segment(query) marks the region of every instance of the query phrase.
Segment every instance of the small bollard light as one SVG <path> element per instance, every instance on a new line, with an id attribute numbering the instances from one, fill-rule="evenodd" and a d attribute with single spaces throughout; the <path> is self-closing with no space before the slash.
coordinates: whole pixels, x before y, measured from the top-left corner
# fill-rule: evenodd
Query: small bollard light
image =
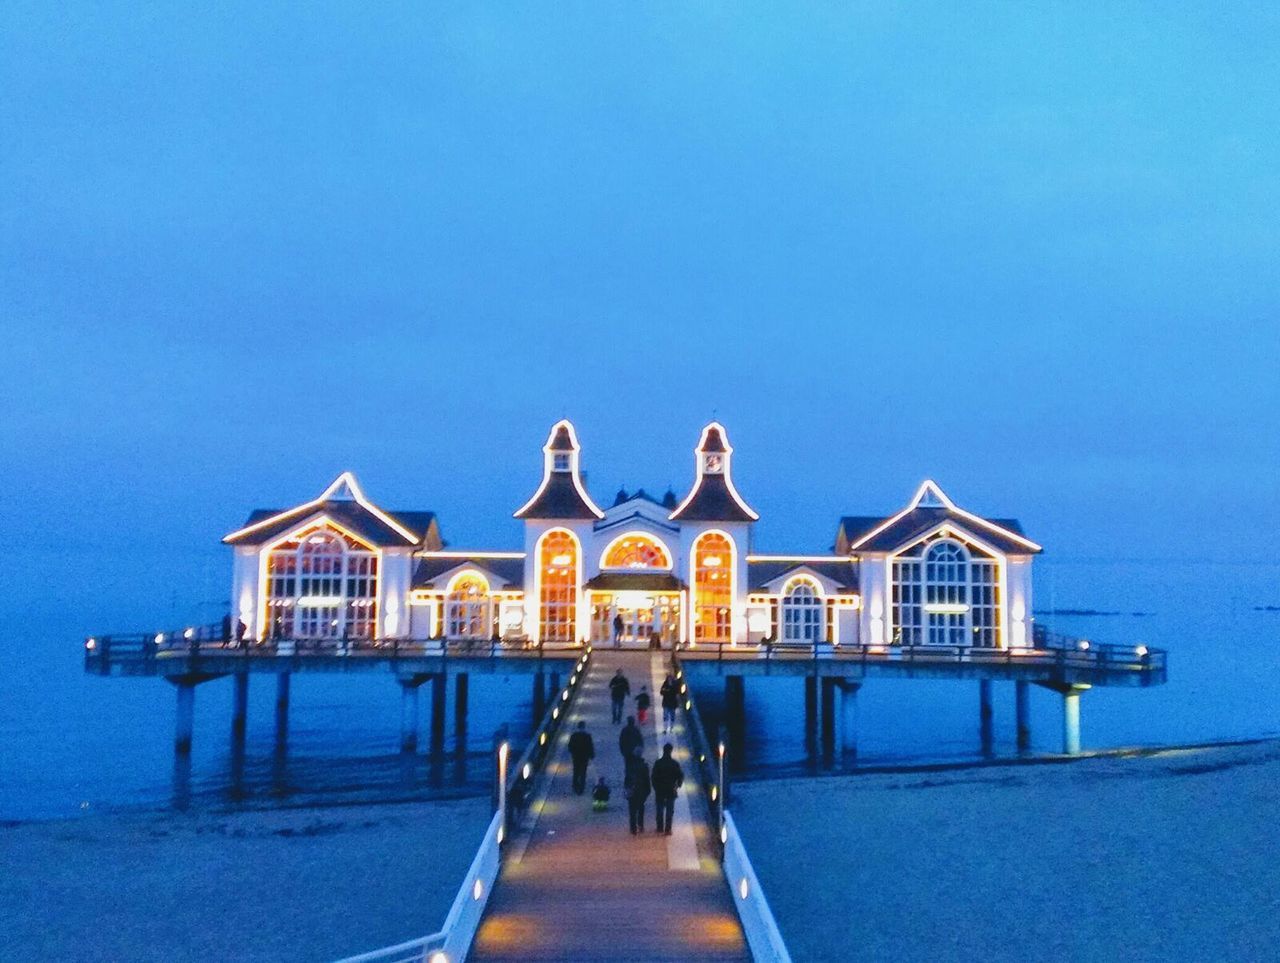
<path id="1" fill-rule="evenodd" d="M 188 627 L 183 634 L 184 639 L 190 640 L 194 637 L 195 631 L 193 627 Z"/>
<path id="2" fill-rule="evenodd" d="M 741 877 L 738 888 L 741 899 L 746 900 L 749 895 L 749 885 L 746 877 Z"/>
<path id="3" fill-rule="evenodd" d="M 539 741 L 539 745 L 545 745 L 547 741 L 547 736 L 545 732 L 540 734 Z"/>
<path id="4" fill-rule="evenodd" d="M 716 801 L 718 793 L 718 788 L 715 784 L 710 787 L 710 798 L 712 802 Z"/>
<path id="5" fill-rule="evenodd" d="M 531 765 L 526 762 L 522 768 L 522 775 L 524 779 L 529 780 L 531 773 Z"/>
<path id="6" fill-rule="evenodd" d="M 553 720 L 558 719 L 560 712 L 558 705 L 553 711 L 552 716 Z"/>
<path id="7" fill-rule="evenodd" d="M 96 647 L 96 639 L 92 638 L 88 638 L 85 644 L 86 649 L 90 651 L 94 650 Z"/>
<path id="8" fill-rule="evenodd" d="M 1087 651 L 1090 647 L 1090 642 L 1087 640 L 1080 640 L 1078 644 L 1078 648 L 1082 651 Z"/>
<path id="9" fill-rule="evenodd" d="M 479 901 L 483 895 L 484 889 L 483 881 L 478 878 L 474 881 L 472 893 L 474 901 Z"/>
<path id="10" fill-rule="evenodd" d="M 442 951 L 435 951 L 429 958 L 428 963 L 449 963 L 447 955 Z"/>
<path id="11" fill-rule="evenodd" d="M 1148 655 L 1149 651 L 1148 647 L 1144 644 L 1139 644 L 1135 649 L 1135 654 L 1140 658 L 1144 658 Z"/>
<path id="12" fill-rule="evenodd" d="M 156 645 L 163 644 L 165 639 L 164 633 L 159 633 L 154 637 L 154 641 Z"/>
<path id="13" fill-rule="evenodd" d="M 687 700 L 685 704 L 685 708 L 687 712 L 688 711 L 691 710 L 692 706 L 691 700 Z"/>
<path id="14" fill-rule="evenodd" d="M 722 825 L 720 831 L 720 839 L 723 844 L 727 843 L 728 835 L 728 830 L 726 825 Z"/>

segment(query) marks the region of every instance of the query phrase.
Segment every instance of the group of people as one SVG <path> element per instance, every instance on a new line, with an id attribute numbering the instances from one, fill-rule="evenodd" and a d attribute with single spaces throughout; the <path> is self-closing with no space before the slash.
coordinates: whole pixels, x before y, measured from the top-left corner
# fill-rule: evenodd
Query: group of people
<path id="1" fill-rule="evenodd" d="M 674 758 L 672 742 L 664 743 L 662 754 L 650 767 L 643 758 L 644 736 L 637 722 L 646 725 L 652 701 L 646 686 L 642 686 L 635 698 L 636 716 L 629 716 L 619 735 L 618 747 L 624 762 L 623 792 L 628 804 L 630 832 L 634 835 L 644 832 L 645 811 L 650 795 L 654 798 L 656 831 L 666 836 L 672 833 L 675 798 L 685 779 L 682 767 Z M 573 770 L 572 788 L 575 794 L 583 795 L 586 790 L 588 765 L 595 756 L 595 745 L 584 721 L 580 721 L 567 742 Z M 679 700 L 679 685 L 669 674 L 660 688 L 664 733 L 673 732 Z M 621 725 L 626 700 L 631 692 L 630 682 L 619 668 L 609 684 L 613 722 Z M 606 808 L 612 792 L 602 775 L 592 790 L 593 808 L 598 811 Z"/>

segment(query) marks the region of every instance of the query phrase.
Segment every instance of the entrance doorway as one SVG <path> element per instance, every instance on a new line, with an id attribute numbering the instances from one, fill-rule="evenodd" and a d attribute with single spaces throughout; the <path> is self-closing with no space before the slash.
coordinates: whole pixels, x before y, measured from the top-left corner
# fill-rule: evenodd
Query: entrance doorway
<path id="1" fill-rule="evenodd" d="M 669 647 L 679 636 L 680 607 L 678 594 L 631 592 L 594 593 L 592 611 L 592 642 L 608 645 L 614 643 L 616 619 L 621 621 L 620 630 L 617 634 L 617 642 L 629 648 L 649 648 L 655 633 L 664 647 Z"/>

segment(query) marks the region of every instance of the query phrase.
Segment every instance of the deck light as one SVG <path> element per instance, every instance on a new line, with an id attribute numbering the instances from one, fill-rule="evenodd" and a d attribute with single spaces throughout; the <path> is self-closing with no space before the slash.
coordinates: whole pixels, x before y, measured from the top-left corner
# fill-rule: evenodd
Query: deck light
<path id="1" fill-rule="evenodd" d="M 159 645 L 164 643 L 165 639 L 164 633 L 158 633 L 154 638 L 155 644 Z"/>
<path id="2" fill-rule="evenodd" d="M 89 638 L 85 643 L 86 649 L 91 651 L 96 648 L 96 640 L 93 638 Z"/>
<path id="3" fill-rule="evenodd" d="M 728 833 L 727 826 L 722 824 L 720 831 L 720 837 L 722 844 L 727 843 Z"/>
<path id="4" fill-rule="evenodd" d="M 522 777 L 527 780 L 531 774 L 531 764 L 526 762 L 522 768 Z"/>
<path id="5" fill-rule="evenodd" d="M 552 716 L 553 720 L 558 719 L 560 712 L 558 705 L 553 711 Z"/>
<path id="6" fill-rule="evenodd" d="M 562 694 L 562 701 L 568 701 L 570 693 L 567 688 Z"/>
<path id="7" fill-rule="evenodd" d="M 193 627 L 189 627 L 183 632 L 183 637 L 188 640 L 192 639 L 195 635 L 195 631 Z"/>
<path id="8" fill-rule="evenodd" d="M 692 707 L 691 700 L 686 700 L 685 707 L 686 711 L 690 711 Z"/>
<path id="9" fill-rule="evenodd" d="M 1084 651 L 1089 650 L 1090 646 L 1090 642 L 1087 640 L 1080 640 L 1078 644 L 1079 650 Z"/>
<path id="10" fill-rule="evenodd" d="M 744 901 L 749 897 L 749 885 L 746 877 L 741 877 L 738 888 L 740 896 Z"/>
<path id="11" fill-rule="evenodd" d="M 716 801 L 718 793 L 718 788 L 715 784 L 710 787 L 710 798 L 712 802 Z"/>
<path id="12" fill-rule="evenodd" d="M 547 740 L 547 736 L 545 732 L 540 734 L 539 741 L 539 746 L 545 745 Z"/>
<path id="13" fill-rule="evenodd" d="M 1135 649 L 1135 653 L 1139 658 L 1143 658 L 1147 656 L 1149 652 L 1148 647 L 1144 644 L 1139 644 Z"/>
<path id="14" fill-rule="evenodd" d="M 484 889 L 483 881 L 481 879 L 477 878 L 474 882 L 472 892 L 473 900 L 479 901 L 483 895 Z"/>
<path id="15" fill-rule="evenodd" d="M 429 958 L 428 963 L 449 963 L 447 955 L 442 951 L 435 951 Z"/>

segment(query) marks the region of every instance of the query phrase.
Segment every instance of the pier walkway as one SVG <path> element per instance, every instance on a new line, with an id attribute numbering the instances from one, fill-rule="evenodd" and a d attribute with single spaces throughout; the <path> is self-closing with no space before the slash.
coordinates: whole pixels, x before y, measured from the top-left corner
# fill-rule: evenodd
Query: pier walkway
<path id="1" fill-rule="evenodd" d="M 691 811 L 705 800 L 696 766 L 690 763 L 685 735 L 685 712 L 679 712 L 674 734 L 663 737 L 658 692 L 667 668 L 662 655 L 597 649 L 576 698 L 567 725 L 560 729 L 543 796 L 532 801 L 523 834 L 515 836 L 468 959 L 480 961 L 561 960 L 751 960 L 728 886 L 710 840 L 707 820 Z M 630 678 L 633 696 L 646 684 L 654 701 L 649 720 L 643 728 L 645 760 L 651 765 L 666 740 L 673 743 L 687 780 L 677 799 L 673 836 L 655 834 L 653 798 L 648 799 L 645 834 L 633 837 L 629 832 L 626 801 L 622 793 L 623 765 L 617 742 L 621 726 L 612 723 L 607 683 L 618 667 Z M 586 796 L 574 795 L 566 740 L 579 719 L 585 720 L 596 745 Z M 591 810 L 590 786 L 603 774 L 614 793 L 607 811 L 597 814 Z M 634 714 L 633 701 L 628 699 L 627 714 Z"/>

